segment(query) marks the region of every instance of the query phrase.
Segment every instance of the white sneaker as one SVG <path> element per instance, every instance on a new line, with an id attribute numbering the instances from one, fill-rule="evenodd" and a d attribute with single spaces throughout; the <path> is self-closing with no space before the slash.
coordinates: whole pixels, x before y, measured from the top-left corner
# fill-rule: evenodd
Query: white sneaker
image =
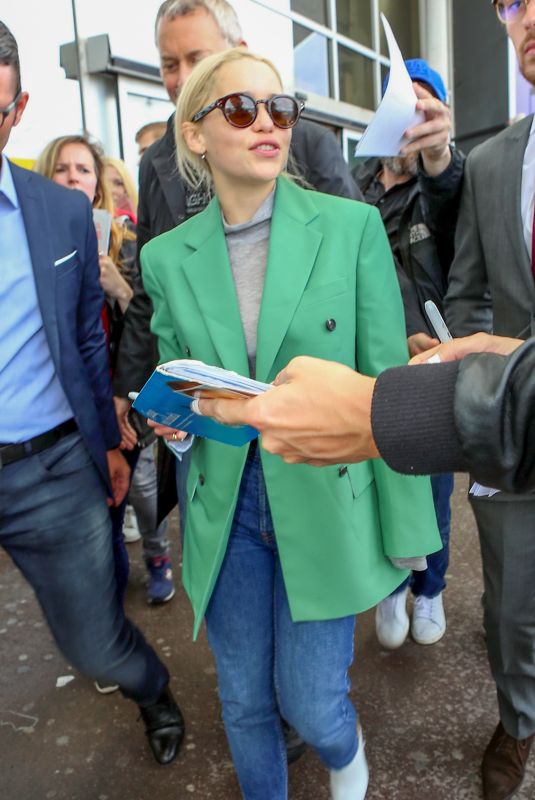
<path id="1" fill-rule="evenodd" d="M 402 645 L 407 637 L 409 630 L 409 618 L 406 609 L 406 602 L 408 587 L 387 597 L 377 605 L 375 621 L 376 623 L 376 633 L 380 644 L 387 649 L 397 649 Z"/>
<path id="2" fill-rule="evenodd" d="M 127 505 L 124 518 L 123 527 L 123 532 L 125 543 L 132 543 L 138 541 L 141 537 L 135 512 L 132 506 Z"/>
<path id="3" fill-rule="evenodd" d="M 359 742 L 358 750 L 352 761 L 345 767 L 339 770 L 330 769 L 330 790 L 331 800 L 364 800 L 369 782 L 369 773 L 368 766 L 365 754 L 365 743 L 361 733 L 360 725 L 358 726 Z"/>
<path id="4" fill-rule="evenodd" d="M 446 630 L 446 620 L 443 605 L 442 592 L 433 598 L 429 598 L 422 595 L 414 597 L 414 604 L 411 627 L 411 633 L 413 638 L 418 644 L 429 645 L 436 643 L 442 638 Z"/>

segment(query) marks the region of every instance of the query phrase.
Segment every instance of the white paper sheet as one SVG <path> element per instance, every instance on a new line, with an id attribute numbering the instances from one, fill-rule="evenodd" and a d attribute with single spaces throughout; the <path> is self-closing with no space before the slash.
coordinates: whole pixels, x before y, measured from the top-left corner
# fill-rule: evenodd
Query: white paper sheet
<path id="1" fill-rule="evenodd" d="M 480 484 L 475 481 L 468 493 L 476 497 L 491 497 L 500 492 L 500 490 L 491 487 L 487 487 Z"/>
<path id="2" fill-rule="evenodd" d="M 400 50 L 390 26 L 385 16 L 380 14 L 387 41 L 391 66 L 388 85 L 384 96 L 373 118 L 356 147 L 355 155 L 359 157 L 376 156 L 397 156 L 406 141 L 404 134 L 407 129 L 424 121 L 424 114 L 415 110 L 417 98 Z"/>

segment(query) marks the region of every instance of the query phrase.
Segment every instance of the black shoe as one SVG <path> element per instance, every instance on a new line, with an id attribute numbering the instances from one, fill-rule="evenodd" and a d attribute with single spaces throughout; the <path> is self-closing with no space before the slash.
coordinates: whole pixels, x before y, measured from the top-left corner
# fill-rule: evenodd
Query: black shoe
<path id="1" fill-rule="evenodd" d="M 155 704 L 144 707 L 140 706 L 141 716 L 144 722 L 150 747 L 155 758 L 160 764 L 166 765 L 172 762 L 177 755 L 184 736 L 185 728 L 183 716 L 168 687 L 166 687 Z"/>
<path id="2" fill-rule="evenodd" d="M 295 728 L 291 727 L 282 717 L 281 719 L 286 748 L 287 758 L 287 763 L 291 764 L 298 760 L 302 756 L 305 751 L 307 746 L 303 739 L 299 735 Z"/>

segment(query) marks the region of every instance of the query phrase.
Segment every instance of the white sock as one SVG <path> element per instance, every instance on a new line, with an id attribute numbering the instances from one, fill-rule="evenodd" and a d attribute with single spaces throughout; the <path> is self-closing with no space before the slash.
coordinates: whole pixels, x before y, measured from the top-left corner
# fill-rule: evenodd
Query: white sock
<path id="1" fill-rule="evenodd" d="M 330 778 L 331 800 L 364 800 L 368 784 L 368 767 L 365 755 L 363 737 L 359 734 L 359 745 L 357 753 L 351 762 L 345 767 L 339 770 L 334 769 L 330 770 Z"/>

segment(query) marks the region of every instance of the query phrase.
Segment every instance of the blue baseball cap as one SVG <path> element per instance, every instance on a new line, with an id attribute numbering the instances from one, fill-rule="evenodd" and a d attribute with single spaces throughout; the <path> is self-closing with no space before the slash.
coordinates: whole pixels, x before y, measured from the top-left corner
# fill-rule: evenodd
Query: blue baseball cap
<path id="1" fill-rule="evenodd" d="M 447 103 L 447 92 L 443 81 L 439 73 L 432 69 L 424 59 L 410 59 L 405 61 L 405 65 L 412 80 L 426 84 L 436 97 L 444 103 Z M 387 87 L 390 73 L 387 73 L 383 85 L 383 96 Z"/>

